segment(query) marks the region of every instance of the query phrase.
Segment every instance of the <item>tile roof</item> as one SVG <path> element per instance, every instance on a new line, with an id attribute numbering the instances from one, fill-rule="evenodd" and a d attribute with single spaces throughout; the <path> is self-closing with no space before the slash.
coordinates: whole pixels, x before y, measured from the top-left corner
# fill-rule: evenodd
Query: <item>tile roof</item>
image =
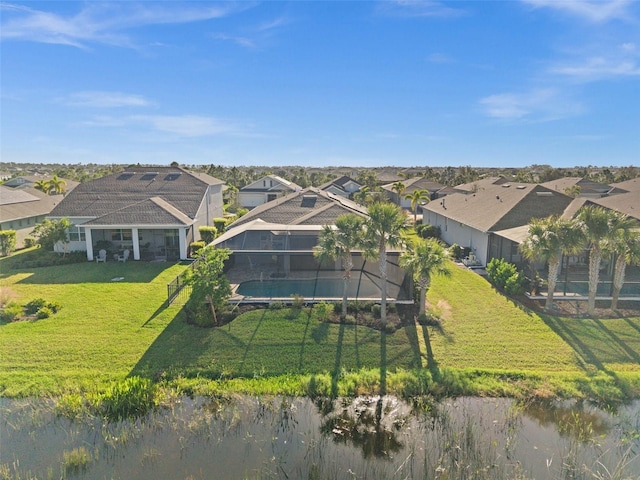
<path id="1" fill-rule="evenodd" d="M 572 198 L 562 193 L 553 191 L 545 187 L 534 184 L 524 184 L 506 183 L 501 185 L 494 185 L 470 194 L 453 194 L 431 202 L 423 206 L 423 211 L 428 211 L 436 213 L 484 232 L 508 229 L 526 224 L 533 218 L 539 218 L 554 214 L 561 214 L 571 202 Z"/>
<path id="2" fill-rule="evenodd" d="M 179 219 L 179 223 L 184 223 L 186 218 L 194 220 L 209 185 L 222 185 L 222 181 L 203 173 L 192 172 L 176 167 L 129 167 L 124 171 L 81 184 L 68 194 L 62 202 L 51 212 L 51 216 L 62 217 L 95 217 L 91 224 L 113 225 L 118 224 L 153 224 L 164 223 L 172 217 Z"/>
<path id="3" fill-rule="evenodd" d="M 268 223 L 292 225 L 297 224 L 311 225 L 316 224 L 320 225 L 331 224 L 340 215 L 346 213 L 355 213 L 363 216 L 367 216 L 367 209 L 358 204 L 341 196 L 312 187 L 285 196 L 258 206 L 229 226 L 230 229 L 257 219 Z"/>

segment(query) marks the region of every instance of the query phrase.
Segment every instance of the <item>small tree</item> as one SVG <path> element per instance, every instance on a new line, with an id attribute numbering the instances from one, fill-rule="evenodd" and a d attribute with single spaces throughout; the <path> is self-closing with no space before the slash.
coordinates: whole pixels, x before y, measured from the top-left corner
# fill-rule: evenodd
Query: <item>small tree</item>
<path id="1" fill-rule="evenodd" d="M 230 253 L 229 249 L 218 249 L 210 245 L 201 250 L 199 258 L 187 280 L 192 288 L 192 293 L 185 307 L 193 316 L 197 325 L 208 326 L 218 323 L 216 312 L 221 310 L 225 305 L 232 292 L 230 284 L 224 273 L 224 263 L 229 257 Z"/>
<path id="2" fill-rule="evenodd" d="M 2 230 L 0 233 L 0 254 L 3 256 L 7 256 L 11 254 L 15 250 L 16 242 L 16 230 Z"/>
<path id="3" fill-rule="evenodd" d="M 46 219 L 35 227 L 32 234 L 37 240 L 37 243 L 44 249 L 52 251 L 57 243 L 61 243 L 64 244 L 68 242 L 67 237 L 67 231 L 71 226 L 71 222 L 66 217 L 59 220 L 52 220 Z"/>

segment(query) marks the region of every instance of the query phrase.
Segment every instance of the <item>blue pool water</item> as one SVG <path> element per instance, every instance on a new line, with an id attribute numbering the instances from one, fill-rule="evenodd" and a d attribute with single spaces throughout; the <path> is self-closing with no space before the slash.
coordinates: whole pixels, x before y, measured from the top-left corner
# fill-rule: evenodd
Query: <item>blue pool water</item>
<path id="1" fill-rule="evenodd" d="M 309 280 L 295 279 L 271 279 L 262 281 L 256 280 L 243 282 L 239 285 L 237 293 L 244 296 L 267 298 L 288 298 L 292 295 L 300 295 L 306 298 L 342 298 L 344 281 L 340 278 L 318 278 Z M 368 277 L 363 276 L 359 278 L 352 278 L 349 286 L 348 297 L 353 298 L 380 298 L 380 288 Z"/>

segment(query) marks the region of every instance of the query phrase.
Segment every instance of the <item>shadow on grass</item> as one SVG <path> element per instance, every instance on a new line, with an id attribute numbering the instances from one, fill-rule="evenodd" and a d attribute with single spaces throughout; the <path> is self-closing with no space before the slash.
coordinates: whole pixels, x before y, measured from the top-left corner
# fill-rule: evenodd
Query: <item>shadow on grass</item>
<path id="1" fill-rule="evenodd" d="M 337 342 L 336 349 L 336 355 L 335 359 L 334 366 L 331 376 L 331 398 L 336 398 L 338 395 L 338 383 L 340 376 L 341 369 L 342 351 L 344 339 L 344 333 L 345 327 L 344 323 L 341 323 L 339 329 Z"/>
<path id="2" fill-rule="evenodd" d="M 29 275 L 18 282 L 22 284 L 69 284 L 92 283 L 148 283 L 152 281 L 163 272 L 174 265 L 170 263 L 161 263 L 129 261 L 125 263 L 111 262 L 97 264 L 92 262 L 36 268 L 25 270 L 15 270 L 8 272 L 4 272 L 4 276 L 27 272 Z M 180 265 L 188 265 L 185 261 Z"/>
<path id="3" fill-rule="evenodd" d="M 632 398 L 633 394 L 628 384 L 613 371 L 607 368 L 605 363 L 640 363 L 639 353 L 632 349 L 598 319 L 585 319 L 575 320 L 543 314 L 539 314 L 540 318 L 561 338 L 574 350 L 581 360 L 581 367 L 589 372 L 588 364 L 612 378 L 627 398 Z M 595 335 L 586 331 L 585 327 L 590 322 L 595 328 Z M 614 342 L 606 341 L 611 338 Z M 596 348 L 601 350 L 597 353 Z M 590 345 L 590 340 L 594 345 Z"/>

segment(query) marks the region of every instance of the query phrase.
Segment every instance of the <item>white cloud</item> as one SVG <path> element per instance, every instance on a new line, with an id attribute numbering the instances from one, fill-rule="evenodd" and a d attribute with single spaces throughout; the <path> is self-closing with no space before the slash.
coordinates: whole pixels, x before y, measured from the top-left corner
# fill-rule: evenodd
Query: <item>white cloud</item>
<path id="1" fill-rule="evenodd" d="M 119 92 L 89 91 L 73 93 L 67 97 L 59 99 L 60 103 L 72 106 L 83 107 L 106 108 L 129 107 L 144 107 L 152 105 L 152 102 L 139 95 L 127 94 Z"/>
<path id="2" fill-rule="evenodd" d="M 61 15 L 18 5 L 4 4 L 0 7 L 3 11 L 3 20 L 0 26 L 0 38 L 68 45 L 86 49 L 91 43 L 100 43 L 133 48 L 133 43 L 129 37 L 119 32 L 125 30 L 148 25 L 161 24 L 178 24 L 222 18 L 238 11 L 253 7 L 251 3 L 244 3 L 186 4 L 175 2 L 150 2 L 146 3 L 117 2 L 109 4 L 95 3 L 86 3 L 80 12 L 74 15 Z"/>
<path id="3" fill-rule="evenodd" d="M 256 44 L 253 40 L 247 37 L 227 35 L 227 34 L 220 33 L 218 34 L 214 34 L 213 37 L 218 40 L 229 41 L 238 45 L 249 48 L 255 48 Z"/>
<path id="4" fill-rule="evenodd" d="M 467 14 L 466 10 L 452 7 L 448 4 L 441 2 L 429 0 L 395 0 L 391 1 L 380 1 L 377 5 L 377 12 L 383 15 L 401 17 L 455 17 Z"/>
<path id="5" fill-rule="evenodd" d="M 95 116 L 90 120 L 82 122 L 83 125 L 93 127 L 125 128 L 130 129 L 137 127 L 150 129 L 154 131 L 179 137 L 189 138 L 217 136 L 257 136 L 249 133 L 247 128 L 237 122 L 222 119 L 208 116 L 190 115 L 130 115 L 128 116 Z"/>
<path id="6" fill-rule="evenodd" d="M 578 104 L 563 97 L 557 89 L 549 88 L 545 89 L 537 89 L 522 93 L 504 93 L 491 95 L 481 99 L 479 102 L 486 115 L 492 118 L 508 121 L 542 122 L 551 121 L 574 116 L 582 112 L 583 108 Z"/>
<path id="7" fill-rule="evenodd" d="M 596 0 L 521 0 L 524 2 L 536 8 L 549 8 L 557 10 L 598 23 L 618 19 L 628 20 L 632 18 L 632 14 L 629 11 L 629 7 L 633 4 L 633 0 L 612 0 L 608 1 Z"/>
<path id="8" fill-rule="evenodd" d="M 455 61 L 451 57 L 445 54 L 441 53 L 431 53 L 433 54 L 428 55 L 427 60 L 432 63 L 443 64 L 449 63 L 453 63 Z"/>
<path id="9" fill-rule="evenodd" d="M 581 63 L 576 63 L 569 65 L 557 65 L 551 68 L 551 73 L 572 77 L 579 80 L 587 81 L 613 77 L 621 77 L 640 76 L 640 66 L 635 59 L 610 59 L 602 57 L 592 57 Z"/>
<path id="10" fill-rule="evenodd" d="M 162 115 L 150 116 L 134 116 L 130 119 L 146 124 L 150 125 L 157 130 L 183 137 L 190 137 L 213 136 L 228 134 L 236 134 L 240 132 L 240 128 L 232 123 L 211 117 L 193 115 L 173 116 Z"/>

